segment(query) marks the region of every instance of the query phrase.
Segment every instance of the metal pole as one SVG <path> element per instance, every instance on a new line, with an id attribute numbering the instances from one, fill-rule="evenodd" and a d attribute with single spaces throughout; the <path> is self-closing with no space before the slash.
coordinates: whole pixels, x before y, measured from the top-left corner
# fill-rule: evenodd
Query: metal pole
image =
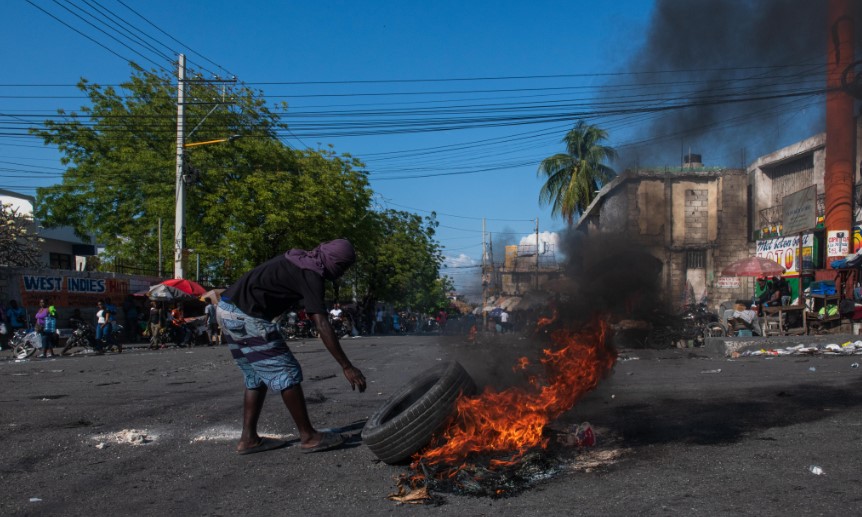
<path id="1" fill-rule="evenodd" d="M 536 247 L 537 245 L 536 254 L 536 269 L 535 288 L 538 292 L 539 286 L 539 273 L 540 269 L 539 262 L 539 248 L 540 244 L 539 239 L 539 220 L 537 216 L 536 221 Z"/>
<path id="2" fill-rule="evenodd" d="M 183 176 L 184 168 L 184 152 L 185 136 L 184 132 L 185 120 L 185 105 L 184 101 L 185 85 L 185 54 L 179 54 L 178 65 L 177 121 L 176 158 L 176 192 L 174 254 L 174 278 L 180 279 L 184 277 L 183 266 L 183 253 L 185 246 L 185 185 Z"/>
<path id="3" fill-rule="evenodd" d="M 158 276 L 161 278 L 163 275 L 163 260 L 162 237 L 162 218 L 158 218 Z"/>
<path id="4" fill-rule="evenodd" d="M 485 244 L 485 218 L 482 219 L 482 236 L 483 240 L 482 247 L 482 268 L 481 272 L 482 292 L 483 297 L 482 302 L 482 331 L 486 330 L 487 319 L 487 315 L 484 309 L 487 304 L 487 285 L 485 281 L 486 267 L 486 260 L 487 252 Z"/>

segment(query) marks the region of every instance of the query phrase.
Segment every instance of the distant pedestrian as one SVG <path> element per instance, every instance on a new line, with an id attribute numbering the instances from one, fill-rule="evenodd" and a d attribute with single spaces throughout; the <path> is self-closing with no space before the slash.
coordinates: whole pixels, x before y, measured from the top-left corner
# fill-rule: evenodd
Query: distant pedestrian
<path id="1" fill-rule="evenodd" d="M 9 335 L 14 335 L 15 331 L 26 328 L 27 324 L 27 314 L 23 307 L 20 307 L 15 299 L 9 301 L 9 305 L 6 311 L 8 330 Z"/>
<path id="2" fill-rule="evenodd" d="M 216 314 L 216 307 L 210 298 L 206 298 L 205 315 L 205 324 L 208 337 L 208 345 L 211 346 L 220 342 L 220 334 Z M 295 320 L 295 312 L 294 315 Z"/>
<path id="3" fill-rule="evenodd" d="M 55 317 L 52 318 L 48 304 L 47 299 L 39 299 L 39 308 L 35 315 L 35 332 L 40 336 L 41 348 L 41 352 L 40 357 L 45 358 L 54 357 L 53 346 L 53 342 L 49 334 L 56 329 Z M 53 330 L 49 332 L 47 322 L 49 318 L 54 322 L 52 326 Z"/>
<path id="4" fill-rule="evenodd" d="M 384 333 L 384 311 L 382 307 L 379 307 L 376 312 L 376 313 L 372 328 L 372 334 Z"/>
<path id="5" fill-rule="evenodd" d="M 151 301 L 148 320 L 148 326 L 150 337 L 150 349 L 158 349 L 160 346 L 159 334 L 161 330 L 162 322 L 162 315 L 157 301 Z"/>

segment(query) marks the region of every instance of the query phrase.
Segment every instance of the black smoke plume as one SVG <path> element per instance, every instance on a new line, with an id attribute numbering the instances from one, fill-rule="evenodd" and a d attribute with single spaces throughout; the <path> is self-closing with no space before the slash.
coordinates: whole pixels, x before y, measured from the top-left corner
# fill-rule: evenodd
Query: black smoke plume
<path id="1" fill-rule="evenodd" d="M 679 166 L 687 152 L 702 154 L 706 165 L 739 167 L 753 161 L 755 157 L 824 131 L 824 94 L 826 80 L 827 0 L 658 0 L 643 43 L 623 71 L 631 75 L 656 112 L 638 115 L 646 128 L 634 138 L 634 143 L 619 148 L 622 168 Z M 859 22 L 860 2 L 850 0 L 855 13 L 857 49 L 862 29 Z M 607 84 L 607 100 L 619 97 L 618 84 Z M 663 110 L 676 105 L 690 105 L 686 108 Z M 812 95 L 805 93 L 819 88 L 820 93 Z"/>

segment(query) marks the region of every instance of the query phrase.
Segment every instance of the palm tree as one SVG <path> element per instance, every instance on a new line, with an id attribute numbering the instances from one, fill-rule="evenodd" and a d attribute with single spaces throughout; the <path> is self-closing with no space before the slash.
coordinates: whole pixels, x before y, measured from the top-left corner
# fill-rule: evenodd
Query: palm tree
<path id="1" fill-rule="evenodd" d="M 575 214 L 581 215 L 593 200 L 598 189 L 617 174 L 602 162 L 616 158 L 616 152 L 612 147 L 601 144 L 607 139 L 607 132 L 594 125 L 589 125 L 580 119 L 562 140 L 566 145 L 566 153 L 559 153 L 544 159 L 540 164 L 537 174 L 548 178 L 540 190 L 539 201 L 541 205 L 552 204 L 552 214 L 566 218 L 568 225 L 572 225 Z"/>

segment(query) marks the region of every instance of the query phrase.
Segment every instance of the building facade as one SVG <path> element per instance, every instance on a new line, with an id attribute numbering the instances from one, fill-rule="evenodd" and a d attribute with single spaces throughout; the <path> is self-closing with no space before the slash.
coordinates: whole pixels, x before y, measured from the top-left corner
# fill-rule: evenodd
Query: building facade
<path id="1" fill-rule="evenodd" d="M 623 237 L 629 242 L 659 259 L 663 265 L 660 280 L 661 289 L 660 298 L 668 310 L 675 310 L 685 304 L 704 300 L 715 310 L 721 302 L 736 299 L 750 292 L 751 287 L 742 279 L 718 281 L 722 269 L 737 260 L 750 256 L 754 248 L 749 238 L 748 176 L 743 169 L 704 168 L 697 155 L 691 155 L 684 167 L 670 169 L 625 171 L 604 187 L 578 221 L 576 228 L 588 234 L 605 233 Z"/>

